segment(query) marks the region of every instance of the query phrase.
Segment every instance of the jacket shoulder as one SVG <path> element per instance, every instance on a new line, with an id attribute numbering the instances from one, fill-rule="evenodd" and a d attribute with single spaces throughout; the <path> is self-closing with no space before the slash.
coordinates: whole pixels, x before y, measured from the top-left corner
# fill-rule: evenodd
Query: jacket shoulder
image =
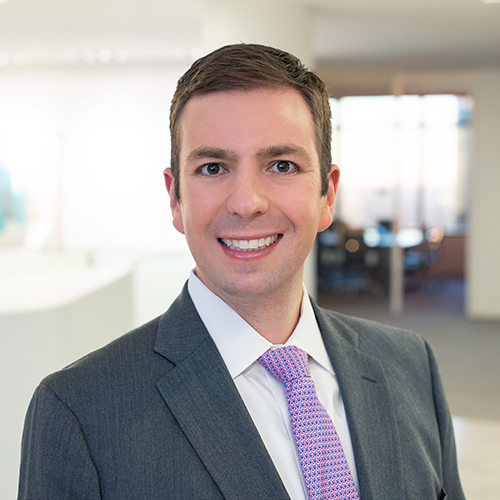
<path id="1" fill-rule="evenodd" d="M 344 345 L 349 345 L 366 354 L 379 360 L 386 367 L 391 366 L 408 369 L 412 367 L 416 370 L 429 370 L 429 357 L 430 347 L 422 336 L 409 330 L 383 324 L 375 321 L 343 314 L 317 307 L 315 312 L 321 330 L 325 338 L 329 338 L 336 342 L 340 342 Z"/>
<path id="2" fill-rule="evenodd" d="M 381 323 L 368 319 L 352 316 L 315 306 L 315 310 L 318 321 L 322 325 L 341 334 L 345 339 L 363 341 L 366 337 L 370 337 L 388 341 L 411 342 L 422 344 L 423 340 L 422 336 L 410 330 Z"/>

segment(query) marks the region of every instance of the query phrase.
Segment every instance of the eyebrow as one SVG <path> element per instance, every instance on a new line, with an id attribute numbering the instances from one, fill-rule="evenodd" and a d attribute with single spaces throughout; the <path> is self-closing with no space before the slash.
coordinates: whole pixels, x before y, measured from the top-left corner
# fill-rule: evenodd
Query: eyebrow
<path id="1" fill-rule="evenodd" d="M 222 148 L 206 146 L 202 146 L 190 152 L 187 159 L 189 162 L 207 158 L 211 158 L 221 160 L 233 161 L 237 160 L 238 155 L 234 152 L 230 150 Z M 311 158 L 305 148 L 298 146 L 285 144 L 272 146 L 259 150 L 256 155 L 259 159 L 270 158 L 275 158 L 284 155 L 297 155 L 309 160 Z"/>
<path id="2" fill-rule="evenodd" d="M 269 146 L 271 147 L 261 149 L 257 154 L 257 158 L 275 158 L 284 155 L 297 155 L 302 157 L 306 159 L 310 159 L 310 157 L 306 150 L 302 147 L 293 145 L 283 145 Z"/>
<path id="3" fill-rule="evenodd" d="M 235 160 L 238 156 L 233 152 L 226 149 L 215 147 L 204 146 L 204 147 L 197 148 L 190 152 L 187 159 L 189 162 L 206 158 L 211 158 L 221 160 Z"/>

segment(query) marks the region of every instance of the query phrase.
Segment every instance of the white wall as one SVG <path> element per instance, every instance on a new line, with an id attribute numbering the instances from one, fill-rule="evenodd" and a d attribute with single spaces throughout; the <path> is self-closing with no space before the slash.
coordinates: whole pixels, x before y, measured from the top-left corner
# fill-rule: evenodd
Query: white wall
<path id="1" fill-rule="evenodd" d="M 133 318 L 134 326 L 139 326 L 163 313 L 178 295 L 194 267 L 194 260 L 190 254 L 178 253 L 176 254 L 159 254 L 141 258 L 136 261 L 133 267 L 133 287 L 134 297 L 133 310 L 134 314 Z"/>
<path id="2" fill-rule="evenodd" d="M 0 82 L 0 162 L 12 171 L 17 183 L 24 183 L 30 196 L 29 212 L 33 223 L 28 233 L 28 247 L 33 250 L 50 249 L 133 252 L 186 251 L 183 237 L 177 233 L 170 223 L 169 199 L 164 185 L 162 172 L 170 162 L 170 145 L 168 125 L 170 101 L 178 78 L 187 68 L 181 65 L 119 66 L 90 66 L 82 64 L 66 68 L 54 68 L 3 70 Z"/>
<path id="3" fill-rule="evenodd" d="M 467 272 L 468 286 L 467 309 L 470 316 L 479 319 L 500 319 L 500 232 L 499 228 L 500 210 L 500 71 L 477 72 L 473 79 L 473 95 L 475 102 L 473 121 L 474 143 L 474 151 L 471 175 L 471 208 L 469 222 L 469 233 L 467 262 L 468 266 Z"/>

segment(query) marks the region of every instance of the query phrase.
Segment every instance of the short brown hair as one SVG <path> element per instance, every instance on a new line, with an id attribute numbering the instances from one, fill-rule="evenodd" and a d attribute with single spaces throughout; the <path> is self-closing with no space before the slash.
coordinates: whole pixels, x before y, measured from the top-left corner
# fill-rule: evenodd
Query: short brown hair
<path id="1" fill-rule="evenodd" d="M 176 199 L 180 200 L 179 171 L 180 133 L 180 118 L 185 105 L 191 97 L 212 92 L 236 90 L 250 90 L 263 87 L 278 88 L 291 88 L 297 90 L 304 98 L 312 114 L 316 138 L 316 145 L 320 163 L 322 188 L 320 194 L 325 195 L 328 188 L 328 177 L 331 166 L 331 113 L 326 86 L 318 76 L 307 69 L 298 58 L 284 51 L 263 45 L 242 43 L 222 47 L 195 61 L 188 71 L 179 79 L 172 101 L 170 110 L 171 164 Z"/>

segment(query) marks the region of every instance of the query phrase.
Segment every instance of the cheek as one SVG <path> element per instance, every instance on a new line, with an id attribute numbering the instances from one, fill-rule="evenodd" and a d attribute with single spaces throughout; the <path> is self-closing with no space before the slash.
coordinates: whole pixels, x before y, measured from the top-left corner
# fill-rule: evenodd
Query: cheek
<path id="1" fill-rule="evenodd" d="M 319 198 L 319 194 L 317 194 L 313 197 L 309 196 L 309 197 L 300 198 L 296 197 L 294 205 L 290 205 L 290 208 L 293 212 L 293 216 L 298 223 L 305 229 L 314 234 L 325 230 L 332 224 L 332 212 L 328 204 L 324 198 Z"/>
<path id="2" fill-rule="evenodd" d="M 202 225 L 215 218 L 225 204 L 226 194 L 223 190 L 216 186 L 200 186 L 196 185 L 186 192 L 185 201 L 183 213 L 185 221 L 189 220 L 191 225 Z"/>
<path id="3" fill-rule="evenodd" d="M 210 202 L 210 198 L 206 192 L 195 193 L 191 192 L 184 194 L 182 201 L 182 208 L 179 212 L 177 219 L 179 226 L 175 227 L 186 236 L 190 240 L 201 238 L 210 229 L 217 219 L 216 215 L 216 211 Z M 174 223 L 175 226 L 175 218 Z"/>

